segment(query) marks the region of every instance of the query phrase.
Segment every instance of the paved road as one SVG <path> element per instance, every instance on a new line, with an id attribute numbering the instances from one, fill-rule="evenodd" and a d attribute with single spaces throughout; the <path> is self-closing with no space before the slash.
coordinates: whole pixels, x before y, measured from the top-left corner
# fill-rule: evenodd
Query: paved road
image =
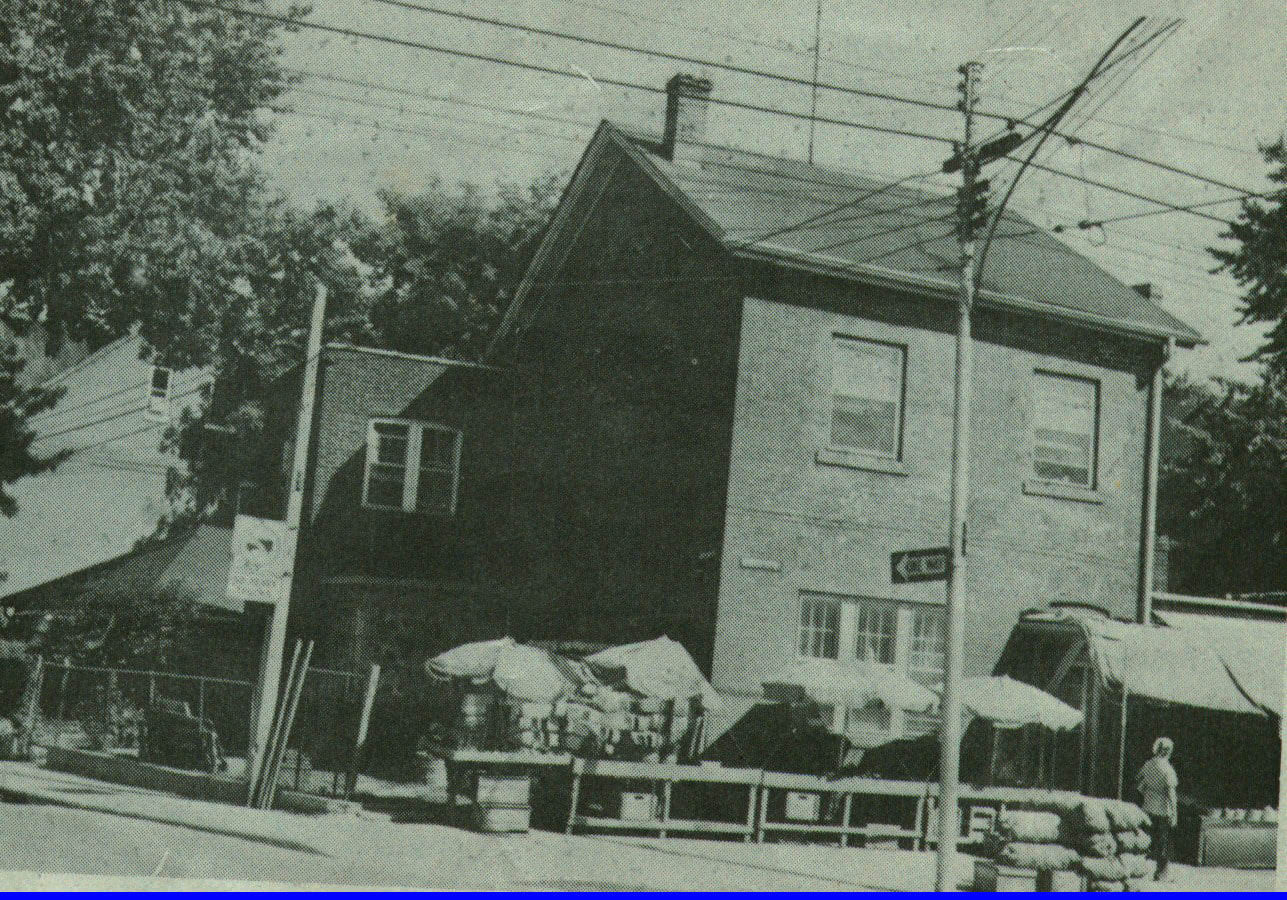
<path id="1" fill-rule="evenodd" d="M 751 845 L 695 840 L 666 840 L 581 836 L 536 832 L 520 836 L 489 836 L 436 824 L 395 821 L 384 815 L 310 817 L 201 803 L 29 769 L 21 771 L 0 766 L 0 787 L 8 797 L 43 795 L 48 802 L 0 802 L 0 870 L 141 878 L 160 877 L 194 880 L 487 889 L 654 890 L 924 890 L 932 883 L 933 859 L 929 854 L 784 844 Z M 1170 890 L 1273 890 L 1273 874 L 1180 868 Z M 0 882 L 14 886 L 30 879 L 0 874 Z M 962 860 L 961 881 L 968 874 L 968 861 Z M 69 808 L 65 803 L 98 807 L 94 809 Z"/>

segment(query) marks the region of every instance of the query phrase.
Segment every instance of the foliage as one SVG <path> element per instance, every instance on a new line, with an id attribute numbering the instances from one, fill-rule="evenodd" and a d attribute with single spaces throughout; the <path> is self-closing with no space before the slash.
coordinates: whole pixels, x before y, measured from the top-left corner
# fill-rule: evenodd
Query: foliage
<path id="1" fill-rule="evenodd" d="M 185 418 L 169 438 L 187 464 L 186 473 L 172 472 L 169 488 L 173 510 L 157 532 L 206 516 L 221 499 L 229 501 L 247 486 L 261 499 L 274 496 L 281 485 L 282 447 L 265 440 L 274 426 L 295 424 L 267 421 L 284 410 L 266 407 L 273 384 L 284 384 L 303 359 L 316 273 L 328 288 L 326 339 L 416 353 L 471 358 L 482 353 L 516 287 L 534 243 L 553 210 L 560 178 L 546 175 L 526 188 L 501 183 L 493 197 L 468 184 L 452 190 L 436 181 L 421 195 L 382 192 L 383 222 L 377 222 L 352 209 L 324 204 L 308 215 L 279 202 L 263 219 L 255 258 L 218 327 L 214 389 L 198 412 Z"/>
<path id="2" fill-rule="evenodd" d="M 1239 218 L 1220 236 L 1236 241 L 1238 245 L 1235 249 L 1212 248 L 1210 252 L 1220 263 L 1215 271 L 1227 271 L 1246 290 L 1240 307 L 1241 323 L 1271 323 L 1266 342 L 1250 358 L 1263 360 L 1279 372 L 1287 372 L 1287 145 L 1281 137 L 1276 143 L 1261 147 L 1262 154 L 1271 167 L 1270 181 L 1278 187 L 1266 202 L 1256 199 L 1244 200 Z"/>
<path id="3" fill-rule="evenodd" d="M 200 606 L 191 592 L 170 587 L 159 588 L 142 583 L 119 589 L 98 589 L 92 586 L 62 613 L 53 617 L 32 650 L 49 656 L 68 657 L 76 664 L 93 666 L 153 669 L 171 667 L 196 645 L 202 617 Z"/>
<path id="4" fill-rule="evenodd" d="M 41 457 L 33 453 L 31 447 L 36 435 L 29 422 L 30 417 L 53 407 L 62 393 L 61 389 L 24 386 L 19 379 L 26 363 L 18 357 L 15 345 L 9 344 L 0 353 L 0 512 L 11 518 L 19 511 L 17 501 L 4 488 L 23 477 L 33 475 L 52 469 L 64 458 L 64 453 Z"/>
<path id="5" fill-rule="evenodd" d="M 1251 386 L 1222 380 L 1209 387 L 1183 379 L 1171 379 L 1164 398 L 1166 422 L 1159 490 L 1159 531 L 1175 540 L 1170 559 L 1171 589 L 1209 597 L 1232 593 L 1281 590 L 1287 582 L 1287 459 L 1287 373 L 1268 372 L 1262 382 Z"/>
<path id="6" fill-rule="evenodd" d="M 216 11 L 201 10 L 174 0 L 0 0 L 0 284 L 7 285 L 0 313 L 9 322 L 42 322 L 54 339 L 69 338 L 95 348 L 136 328 L 167 365 L 181 367 L 206 362 L 214 348 L 220 318 L 258 252 L 254 224 L 266 211 L 262 179 L 252 163 L 271 127 L 263 112 L 289 85 L 278 62 L 277 26 Z"/>
<path id="7" fill-rule="evenodd" d="M 359 252 L 370 262 L 375 296 L 371 311 L 372 325 L 383 347 L 410 352 L 437 354 L 458 358 L 476 358 L 485 348 L 517 286 L 535 242 L 554 210 L 562 177 L 548 174 L 524 188 L 504 183 L 491 203 L 475 186 L 465 185 L 453 192 L 435 180 L 426 191 L 412 196 L 386 191 L 380 195 L 386 214 L 386 225 L 372 233 Z"/>

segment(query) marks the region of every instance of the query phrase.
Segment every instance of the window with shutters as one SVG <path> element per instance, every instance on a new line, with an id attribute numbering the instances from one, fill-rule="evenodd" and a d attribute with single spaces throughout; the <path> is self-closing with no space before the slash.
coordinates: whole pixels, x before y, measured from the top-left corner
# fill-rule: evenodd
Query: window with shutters
<path id="1" fill-rule="evenodd" d="M 456 508 L 462 435 L 460 431 L 439 425 L 394 419 L 372 419 L 369 424 L 363 496 L 363 505 L 369 508 L 395 510 L 411 513 L 453 515 Z"/>
<path id="2" fill-rule="evenodd" d="M 901 459 L 906 349 L 902 346 L 837 335 L 833 339 L 832 385 L 830 442 L 832 447 L 893 460 Z"/>
<path id="3" fill-rule="evenodd" d="M 1096 487 L 1099 417 L 1099 384 L 1092 380 L 1041 371 L 1036 371 L 1034 388 L 1033 470 L 1037 479 L 1092 489 Z"/>

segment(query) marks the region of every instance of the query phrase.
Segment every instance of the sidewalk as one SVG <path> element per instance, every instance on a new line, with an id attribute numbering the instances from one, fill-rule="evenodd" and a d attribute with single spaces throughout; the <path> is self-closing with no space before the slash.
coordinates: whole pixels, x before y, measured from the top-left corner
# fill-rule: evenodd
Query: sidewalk
<path id="1" fill-rule="evenodd" d="M 812 890 L 925 891 L 932 887 L 935 860 L 933 854 L 791 843 L 752 844 L 691 839 L 656 839 L 534 832 L 510 836 L 487 835 L 439 824 L 392 821 L 388 815 L 369 812 L 311 816 L 214 804 L 47 771 L 25 763 L 0 762 L 0 796 L 33 804 L 8 807 L 10 844 L 0 868 L 31 868 L 113 876 L 151 872 L 161 859 L 166 876 L 194 879 L 503 890 Z M 1272 891 L 1274 873 L 1175 866 L 1173 882 L 1156 886 L 1163 891 Z M 958 884 L 970 879 L 973 860 L 963 855 L 958 861 Z M 98 855 L 77 856 L 81 844 L 93 847 Z"/>

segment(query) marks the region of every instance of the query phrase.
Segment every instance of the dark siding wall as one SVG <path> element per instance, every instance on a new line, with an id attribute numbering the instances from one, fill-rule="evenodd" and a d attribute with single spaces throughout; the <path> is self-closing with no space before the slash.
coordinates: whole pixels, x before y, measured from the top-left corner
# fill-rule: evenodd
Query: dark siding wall
<path id="1" fill-rule="evenodd" d="M 943 582 L 893 587 L 889 570 L 891 551 L 946 544 L 952 426 L 954 341 L 952 305 L 836 286 L 821 279 L 785 277 L 763 284 L 765 299 L 748 298 L 745 303 L 714 675 L 717 688 L 753 697 L 761 679 L 796 653 L 801 590 L 942 605 Z M 968 544 L 967 675 L 989 672 L 1021 610 L 1061 600 L 1094 603 L 1125 617 L 1134 611 L 1139 540 L 1148 367 L 1156 362 L 1156 350 L 1090 332 L 983 311 L 977 313 Z M 829 442 L 831 336 L 837 333 L 903 344 L 907 349 L 903 474 L 890 474 L 819 463 L 815 454 Z M 1099 490 L 1095 503 L 1025 494 L 1024 481 L 1030 477 L 1034 368 L 1092 377 L 1101 383 Z M 745 567 L 743 557 L 779 563 L 781 572 Z"/>
<path id="2" fill-rule="evenodd" d="M 417 652 L 508 632 L 520 637 L 624 642 L 668 633 L 708 663 L 711 653 L 730 445 L 740 306 L 725 264 L 646 180 L 625 176 L 602 193 L 558 274 L 535 295 L 522 337 L 498 362 L 500 370 L 437 366 L 372 354 L 328 350 L 318 414 L 309 559 L 318 632 L 341 631 L 331 657 L 355 663 L 418 634 Z M 458 512 L 448 519 L 360 509 L 367 421 L 383 415 L 448 424 L 464 432 Z"/>

